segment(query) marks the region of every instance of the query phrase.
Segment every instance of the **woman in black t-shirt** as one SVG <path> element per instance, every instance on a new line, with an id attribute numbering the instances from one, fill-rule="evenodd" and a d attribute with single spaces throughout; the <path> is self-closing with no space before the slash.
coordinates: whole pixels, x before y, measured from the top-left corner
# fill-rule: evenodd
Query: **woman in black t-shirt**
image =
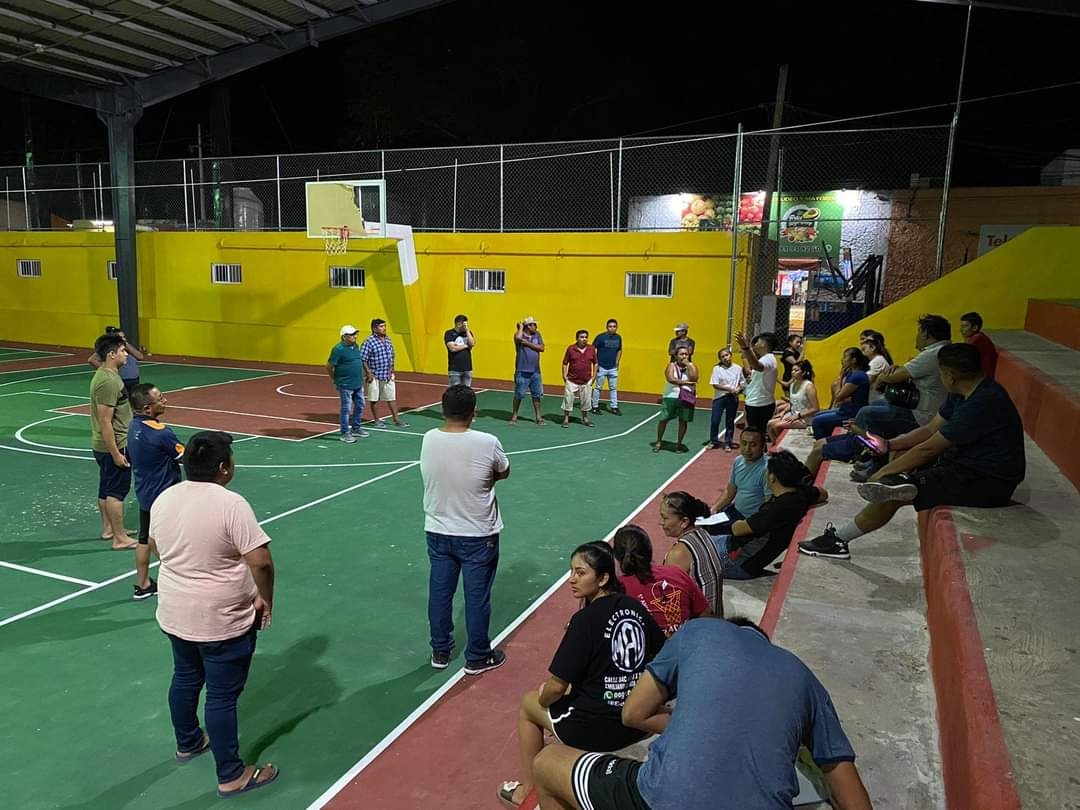
<path id="1" fill-rule="evenodd" d="M 595 542 L 579 546 L 572 555 L 569 581 L 572 594 L 584 601 L 581 609 L 573 615 L 549 668 L 551 675 L 538 690 L 526 693 L 521 701 L 518 724 L 521 781 L 507 781 L 500 786 L 499 799 L 510 808 L 518 807 L 533 788 L 532 761 L 544 746 L 544 730 L 552 732 L 561 743 L 587 751 L 611 752 L 641 740 L 647 733 L 621 725 L 621 708 L 632 688 L 665 641 L 663 632 L 639 601 L 626 595 L 617 577 L 613 553 L 607 543 Z"/>

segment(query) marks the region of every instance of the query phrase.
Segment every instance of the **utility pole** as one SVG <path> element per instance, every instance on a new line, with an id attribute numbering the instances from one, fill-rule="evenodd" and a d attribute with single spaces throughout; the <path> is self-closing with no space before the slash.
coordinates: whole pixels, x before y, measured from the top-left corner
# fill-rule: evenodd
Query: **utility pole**
<path id="1" fill-rule="evenodd" d="M 789 64 L 782 64 L 779 69 L 774 110 L 772 121 L 772 130 L 764 188 L 763 215 L 761 236 L 756 242 L 753 252 L 751 268 L 751 279 L 755 282 L 750 285 L 747 292 L 751 299 L 752 312 L 755 323 L 759 320 L 761 309 L 761 296 L 772 292 L 771 282 L 766 288 L 765 282 L 774 278 L 778 259 L 778 243 L 769 239 L 772 213 L 773 191 L 777 182 L 780 142 L 780 134 L 776 131 L 782 126 L 784 109 L 786 105 L 786 87 Z"/>

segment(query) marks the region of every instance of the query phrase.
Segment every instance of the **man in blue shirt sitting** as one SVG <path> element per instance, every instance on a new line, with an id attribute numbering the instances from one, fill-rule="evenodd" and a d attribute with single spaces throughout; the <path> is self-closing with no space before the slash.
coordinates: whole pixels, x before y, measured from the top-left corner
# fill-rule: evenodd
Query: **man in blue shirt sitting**
<path id="1" fill-rule="evenodd" d="M 167 401 L 165 395 L 151 383 L 140 383 L 131 390 L 130 401 L 134 415 L 129 427 L 127 452 L 135 475 L 135 489 L 140 511 L 140 524 L 135 552 L 137 582 L 134 588 L 133 599 L 140 600 L 157 594 L 157 583 L 149 576 L 150 546 L 149 532 L 151 507 L 161 493 L 181 480 L 180 465 L 185 448 L 171 429 L 158 419 L 166 410 Z"/>
<path id="2" fill-rule="evenodd" d="M 714 515 L 725 511 L 728 517 L 728 524 L 747 519 L 759 510 L 764 501 L 772 494 L 766 479 L 768 460 L 764 455 L 765 447 L 765 435 L 761 428 L 755 425 L 749 425 L 740 433 L 740 455 L 735 459 L 728 484 L 723 494 L 711 510 Z M 710 526 L 710 533 L 714 531 Z"/>
<path id="3" fill-rule="evenodd" d="M 651 744 L 647 762 L 555 745 L 548 746 L 532 761 L 539 805 L 544 808 L 588 808 L 592 810 L 679 810 L 708 807 L 714 810 L 768 810 L 791 806 L 799 788 L 794 764 L 801 746 L 806 746 L 824 774 L 835 810 L 870 810 L 871 803 L 854 762 L 855 756 L 826 690 L 808 668 L 792 653 L 772 645 L 763 632 L 746 619 L 699 618 L 688 622 L 668 640 L 626 699 L 621 716 L 625 726 L 660 734 Z M 748 695 L 765 696 L 761 699 L 739 700 Z M 677 696 L 673 710 L 665 704 Z"/>

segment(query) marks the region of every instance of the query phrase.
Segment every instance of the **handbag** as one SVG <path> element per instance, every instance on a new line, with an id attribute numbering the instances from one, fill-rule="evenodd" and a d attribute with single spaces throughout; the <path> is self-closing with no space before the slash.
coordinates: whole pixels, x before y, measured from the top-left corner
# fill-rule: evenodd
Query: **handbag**
<path id="1" fill-rule="evenodd" d="M 693 408 L 696 406 L 696 392 L 685 387 L 679 387 L 678 399 L 679 405 L 682 405 Z"/>
<path id="2" fill-rule="evenodd" d="M 895 406 L 907 409 L 915 409 L 920 401 L 921 394 L 915 383 L 911 380 L 903 382 L 886 384 L 883 392 L 886 401 Z"/>

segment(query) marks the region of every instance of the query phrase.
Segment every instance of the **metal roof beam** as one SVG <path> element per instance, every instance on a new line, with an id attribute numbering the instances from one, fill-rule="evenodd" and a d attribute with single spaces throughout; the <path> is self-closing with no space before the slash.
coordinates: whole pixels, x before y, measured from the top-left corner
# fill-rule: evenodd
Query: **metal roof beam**
<path id="1" fill-rule="evenodd" d="M 128 0 L 133 3 L 148 9 L 159 12 L 185 24 L 190 25 L 232 40 L 236 42 L 247 43 L 254 41 L 252 38 L 231 28 L 195 16 L 183 11 L 152 0 Z"/>
<path id="2" fill-rule="evenodd" d="M 207 0 L 212 4 L 231 11 L 266 26 L 271 31 L 287 31 L 293 28 L 292 24 L 272 17 L 233 0 Z"/>
<path id="3" fill-rule="evenodd" d="M 313 21 L 305 27 L 269 35 L 249 45 L 236 47 L 200 61 L 198 66 L 190 63 L 181 68 L 159 71 L 135 82 L 133 87 L 106 92 L 90 91 L 65 99 L 70 102 L 116 113 L 147 107 L 266 63 L 309 46 L 445 3 L 450 0 L 384 0 L 365 10 L 365 19 L 354 13 L 336 15 L 330 18 Z"/>
<path id="4" fill-rule="evenodd" d="M 290 4 L 302 10 L 307 14 L 316 16 L 323 19 L 326 19 L 332 16 L 331 12 L 320 6 L 307 0 L 285 0 Z"/>
<path id="5" fill-rule="evenodd" d="M 26 48 L 27 52 L 21 57 L 17 57 L 15 61 L 21 61 L 27 58 L 34 58 L 51 55 L 65 60 L 103 69 L 112 72 L 140 78 L 148 76 L 148 72 L 135 69 L 117 63 L 104 61 L 56 46 L 44 43 L 32 42 L 0 31 L 0 41 Z"/>
<path id="6" fill-rule="evenodd" d="M 12 61 L 38 69 L 67 76 L 71 76 L 105 85 L 119 85 L 116 80 L 78 70 L 57 65 L 34 58 L 16 55 L 4 50 L 0 50 L 0 59 L 7 61 Z M 50 98 L 60 98 L 54 95 L 49 94 Z"/>
<path id="7" fill-rule="evenodd" d="M 62 24 L 12 9 L 0 6 L 0 15 L 41 27 L 43 30 L 92 43 L 101 47 L 128 54 L 152 63 L 156 66 L 163 65 L 178 67 L 184 63 L 171 57 L 145 50 L 114 40 L 102 37 L 92 33 L 68 27 Z"/>
<path id="8" fill-rule="evenodd" d="M 69 10 L 75 11 L 86 16 L 133 31 L 144 36 L 154 38 L 191 52 L 207 56 L 214 55 L 215 50 L 187 39 L 181 38 L 108 13 L 100 9 L 91 7 L 69 0 L 41 0 L 45 2 Z"/>

